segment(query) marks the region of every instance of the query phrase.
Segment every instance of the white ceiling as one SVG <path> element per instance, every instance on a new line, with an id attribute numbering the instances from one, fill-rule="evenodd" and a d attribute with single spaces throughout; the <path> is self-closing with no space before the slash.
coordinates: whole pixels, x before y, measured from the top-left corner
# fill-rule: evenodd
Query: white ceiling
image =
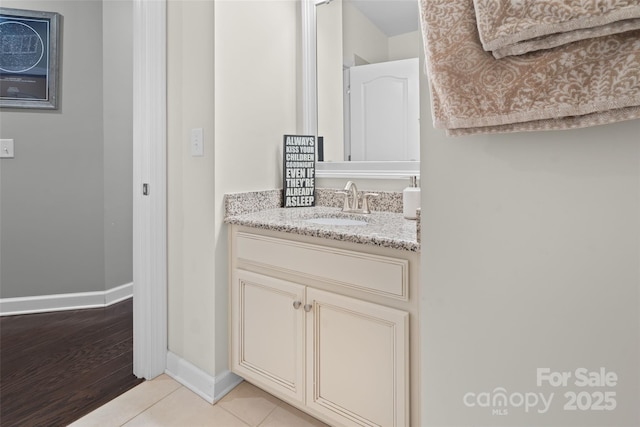
<path id="1" fill-rule="evenodd" d="M 364 14 L 389 37 L 414 31 L 419 30 L 419 7 L 418 0 L 343 0 L 351 3 Z"/>

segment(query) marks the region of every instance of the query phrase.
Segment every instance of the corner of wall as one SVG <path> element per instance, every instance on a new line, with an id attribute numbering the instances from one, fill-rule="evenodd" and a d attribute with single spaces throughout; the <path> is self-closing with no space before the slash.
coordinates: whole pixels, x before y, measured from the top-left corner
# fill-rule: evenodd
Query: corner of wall
<path id="1" fill-rule="evenodd" d="M 166 374 L 170 376 L 208 402 L 212 404 L 218 401 L 239 384 L 243 379 L 227 370 L 220 373 L 215 376 L 211 376 L 197 367 L 169 350 L 167 354 Z"/>

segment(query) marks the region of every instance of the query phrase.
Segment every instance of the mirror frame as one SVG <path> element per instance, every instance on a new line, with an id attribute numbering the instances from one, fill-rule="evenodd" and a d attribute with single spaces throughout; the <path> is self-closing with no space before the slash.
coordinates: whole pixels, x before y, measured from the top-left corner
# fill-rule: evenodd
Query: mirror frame
<path id="1" fill-rule="evenodd" d="M 317 102 L 316 49 L 316 5 L 326 3 L 328 0 L 301 0 L 302 72 L 302 122 L 304 134 L 317 136 Z M 340 162 L 316 162 L 316 178 L 350 178 L 385 179 L 405 179 L 409 176 L 420 176 L 420 161 L 391 161 L 387 162 L 379 161 L 350 162 L 342 161 Z"/>

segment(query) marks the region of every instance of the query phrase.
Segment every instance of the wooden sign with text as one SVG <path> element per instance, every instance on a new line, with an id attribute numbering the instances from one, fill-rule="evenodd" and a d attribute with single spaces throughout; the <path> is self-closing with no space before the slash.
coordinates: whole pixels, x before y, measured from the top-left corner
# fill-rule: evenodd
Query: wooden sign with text
<path id="1" fill-rule="evenodd" d="M 309 207 L 315 205 L 315 136 L 293 135 L 284 135 L 284 148 L 283 189 L 284 207 Z"/>

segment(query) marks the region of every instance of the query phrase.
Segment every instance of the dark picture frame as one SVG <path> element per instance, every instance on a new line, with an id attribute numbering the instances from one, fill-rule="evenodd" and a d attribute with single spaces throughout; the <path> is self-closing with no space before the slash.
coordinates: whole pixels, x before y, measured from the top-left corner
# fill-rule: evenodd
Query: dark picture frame
<path id="1" fill-rule="evenodd" d="M 58 86 L 59 52 L 58 48 L 60 15 L 58 13 L 16 9 L 0 7 L 0 107 L 9 108 L 58 109 Z"/>

